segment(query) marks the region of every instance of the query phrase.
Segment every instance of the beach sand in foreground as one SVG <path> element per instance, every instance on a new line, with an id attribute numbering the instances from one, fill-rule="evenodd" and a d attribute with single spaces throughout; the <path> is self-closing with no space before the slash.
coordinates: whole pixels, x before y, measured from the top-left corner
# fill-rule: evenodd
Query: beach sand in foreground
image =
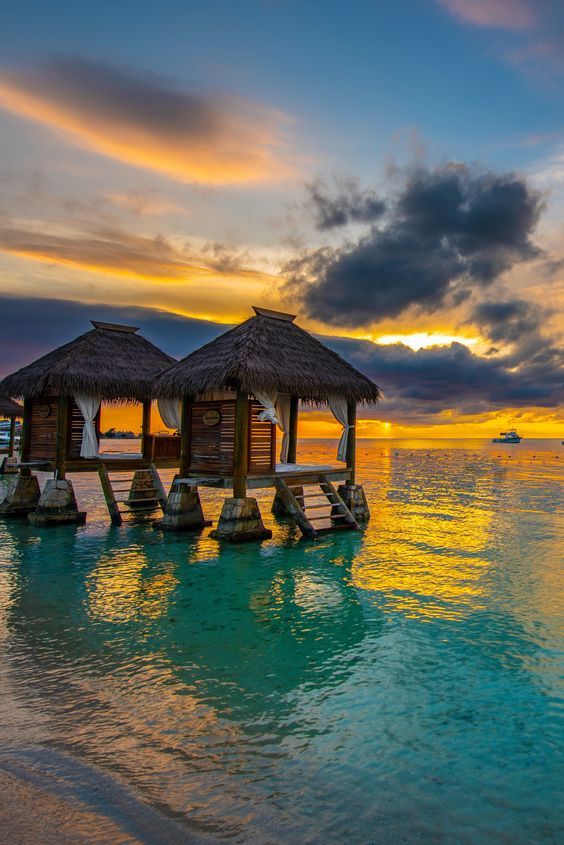
<path id="1" fill-rule="evenodd" d="M 131 793 L 107 775 L 59 753 L 44 749 L 36 749 L 4 756 L 0 760 L 0 845 L 114 845 L 186 845 L 202 842 L 172 820 L 144 804 Z"/>

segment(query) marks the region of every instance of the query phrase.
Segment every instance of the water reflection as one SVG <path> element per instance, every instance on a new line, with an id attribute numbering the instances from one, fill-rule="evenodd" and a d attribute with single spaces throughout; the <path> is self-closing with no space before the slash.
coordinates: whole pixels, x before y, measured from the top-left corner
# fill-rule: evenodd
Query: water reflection
<path id="1" fill-rule="evenodd" d="M 559 537 L 557 468 L 546 460 L 541 468 L 487 454 L 450 450 L 398 449 L 380 444 L 360 449 L 373 518 L 365 533 L 342 533 L 304 544 L 290 525 L 273 522 L 273 542 L 236 548 L 216 545 L 206 535 L 167 537 L 142 524 L 128 524 L 116 531 L 95 518 L 86 527 L 36 532 L 26 525 L 0 524 L 1 668 L 8 692 L 0 723 L 10 740 L 54 746 L 96 763 L 139 789 L 144 798 L 195 829 L 240 842 L 368 842 L 378 830 L 381 842 L 465 841 L 469 829 L 475 841 L 543 842 L 538 820 L 554 828 L 558 811 L 542 781 L 559 782 L 558 665 L 561 568 L 557 562 Z M 323 459 L 323 445 L 311 444 L 312 459 Z"/>
<path id="2" fill-rule="evenodd" d="M 91 617 L 110 622 L 121 622 L 136 618 L 158 619 L 168 612 L 171 593 L 178 582 L 173 571 L 174 567 L 172 563 L 165 567 L 164 571 L 153 573 L 150 568 L 150 561 L 143 547 L 139 546 L 119 551 L 111 549 L 99 559 L 94 569 L 87 578 L 86 587 L 88 594 L 87 611 Z"/>

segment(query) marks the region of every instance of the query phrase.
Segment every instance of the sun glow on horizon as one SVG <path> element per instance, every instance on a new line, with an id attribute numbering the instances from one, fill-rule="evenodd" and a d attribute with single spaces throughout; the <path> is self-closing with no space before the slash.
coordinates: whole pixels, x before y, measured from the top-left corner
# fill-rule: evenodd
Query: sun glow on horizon
<path id="1" fill-rule="evenodd" d="M 415 351 L 436 346 L 446 346 L 452 343 L 458 343 L 470 347 L 474 346 L 479 342 L 479 338 L 459 335 L 454 335 L 438 332 L 417 332 L 407 334 L 365 335 L 363 339 L 366 339 L 380 345 L 390 345 L 400 343 L 410 348 Z"/>

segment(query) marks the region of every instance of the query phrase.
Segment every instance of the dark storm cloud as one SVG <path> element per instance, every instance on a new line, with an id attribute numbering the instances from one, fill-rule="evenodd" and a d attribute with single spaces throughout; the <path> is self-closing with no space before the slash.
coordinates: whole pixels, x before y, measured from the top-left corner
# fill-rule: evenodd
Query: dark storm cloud
<path id="1" fill-rule="evenodd" d="M 411 306 L 428 313 L 465 299 L 474 288 L 487 288 L 505 271 L 517 263 L 535 257 L 539 253 L 531 238 L 543 206 L 541 195 L 530 188 L 522 178 L 513 174 L 499 175 L 467 166 L 450 164 L 433 170 L 418 169 L 409 174 L 402 188 L 388 203 L 388 212 L 381 226 L 375 225 L 356 242 L 339 248 L 326 247 L 305 252 L 287 264 L 285 272 L 292 290 L 300 296 L 309 315 L 336 325 L 367 325 L 381 318 L 397 316 Z"/>
<path id="2" fill-rule="evenodd" d="M 307 204 L 313 212 L 316 228 L 321 231 L 328 230 L 346 225 L 353 222 L 362 223 L 369 223 L 373 222 L 382 216 L 385 210 L 385 203 L 372 191 L 362 190 L 357 180 L 353 179 L 338 179 L 332 187 L 322 180 L 316 180 L 306 184 L 306 191 L 308 196 Z"/>
<path id="3" fill-rule="evenodd" d="M 481 332 L 496 345 L 510 348 L 503 359 L 505 367 L 511 371 L 517 368 L 535 376 L 541 383 L 553 373 L 557 373 L 561 383 L 564 384 L 564 352 L 558 336 L 552 336 L 544 330 L 552 314 L 551 310 L 521 299 L 486 301 L 477 304 L 470 315 L 469 322 L 479 326 Z"/>
<path id="4" fill-rule="evenodd" d="M 466 346 L 457 343 L 415 351 L 401 344 L 379 345 L 366 341 L 346 339 L 324 338 L 325 342 L 380 385 L 384 395 L 382 411 L 385 418 L 407 421 L 430 421 L 443 411 L 452 410 L 458 414 L 477 413 L 510 407 L 556 407 L 564 401 L 564 357 L 555 346 L 547 346 L 547 353 L 517 362 L 511 357 L 482 357 L 474 354 Z"/>
<path id="5" fill-rule="evenodd" d="M 459 343 L 415 351 L 401 344 L 383 345 L 348 338 L 320 337 L 322 341 L 371 378 L 382 388 L 385 395 L 378 414 L 389 420 L 425 423 L 438 422 L 441 411 L 452 410 L 457 413 L 476 413 L 508 407 L 555 407 L 564 400 L 564 361 L 562 352 L 548 343 L 529 357 L 479 357 Z M 91 328 L 89 320 L 95 319 L 139 326 L 142 334 L 171 355 L 180 358 L 216 337 L 230 327 L 147 308 L 95 305 L 51 299 L 28 298 L 0 295 L 0 312 L 2 316 L 2 331 L 0 335 L 0 378 Z"/>
<path id="6" fill-rule="evenodd" d="M 0 295 L 0 313 L 2 317 L 2 328 L 0 334 L 0 378 L 27 364 L 56 347 L 91 329 L 90 319 L 139 326 L 142 334 L 166 352 L 177 358 L 183 357 L 195 349 L 213 339 L 229 327 L 202 320 L 189 318 L 150 308 L 110 306 L 51 299 L 29 298 Z"/>
<path id="7" fill-rule="evenodd" d="M 470 315 L 470 321 L 476 324 L 494 343 L 517 343 L 524 340 L 533 333 L 539 332 L 548 315 L 546 311 L 534 304 L 521 299 L 500 301 L 485 301 L 477 304 Z"/>

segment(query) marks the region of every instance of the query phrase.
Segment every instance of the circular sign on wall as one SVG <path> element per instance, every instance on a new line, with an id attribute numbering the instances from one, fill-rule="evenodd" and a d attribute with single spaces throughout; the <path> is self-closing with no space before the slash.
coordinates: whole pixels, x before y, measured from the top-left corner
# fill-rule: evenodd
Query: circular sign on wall
<path id="1" fill-rule="evenodd" d="M 218 410 L 212 409 L 206 410 L 203 415 L 203 421 L 205 425 L 210 427 L 215 426 L 219 424 L 221 420 L 221 414 Z"/>
<path id="2" fill-rule="evenodd" d="M 51 405 L 48 403 L 44 403 L 38 406 L 37 413 L 40 418 L 46 418 L 50 416 L 52 411 Z"/>

